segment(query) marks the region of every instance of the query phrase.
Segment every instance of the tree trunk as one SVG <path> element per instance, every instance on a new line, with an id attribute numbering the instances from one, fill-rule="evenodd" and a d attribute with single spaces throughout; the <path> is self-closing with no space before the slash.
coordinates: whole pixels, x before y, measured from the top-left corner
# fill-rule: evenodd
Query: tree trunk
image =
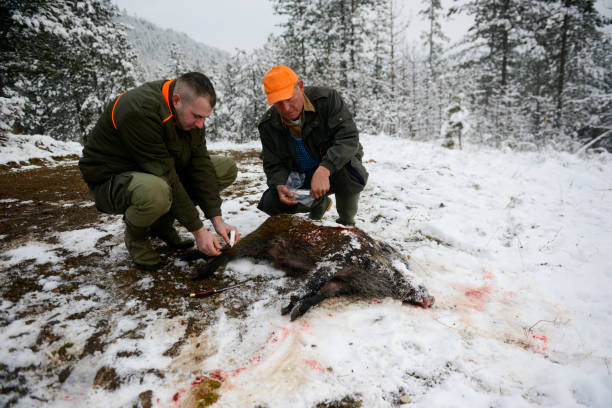
<path id="1" fill-rule="evenodd" d="M 509 33 L 507 28 L 503 28 L 502 48 L 503 56 L 502 60 L 501 81 L 501 93 L 503 96 L 507 82 L 507 67 L 508 63 L 509 47 L 508 39 Z M 508 19 L 509 0 L 506 0 L 504 3 L 503 15 Z"/>
<path id="2" fill-rule="evenodd" d="M 567 40 L 569 27 L 569 12 L 565 13 L 562 29 L 561 47 L 559 59 L 557 87 L 556 97 L 557 101 L 556 108 L 556 126 L 560 128 L 563 115 L 563 93 L 565 85 L 565 72 L 567 60 L 568 50 Z"/>

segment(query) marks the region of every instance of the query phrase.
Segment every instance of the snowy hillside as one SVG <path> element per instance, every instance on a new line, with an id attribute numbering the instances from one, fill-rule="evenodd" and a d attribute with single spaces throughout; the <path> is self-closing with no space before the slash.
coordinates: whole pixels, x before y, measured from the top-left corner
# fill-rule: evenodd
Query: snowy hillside
<path id="1" fill-rule="evenodd" d="M 172 64 L 178 59 L 179 67 L 183 68 L 181 73 L 191 70 L 197 70 L 208 73 L 212 70 L 211 66 L 220 66 L 229 61 L 230 57 L 229 53 L 211 46 L 206 45 L 196 41 L 185 34 L 168 29 L 161 28 L 143 19 L 131 16 L 123 12 L 122 16 L 116 18 L 126 26 L 127 38 L 135 53 L 140 66 L 144 72 L 144 81 L 156 80 L 167 76 Z"/>
<path id="2" fill-rule="evenodd" d="M 90 221 L 91 211 L 69 230 L 45 231 L 54 226 L 42 223 L 18 240 L 3 235 L 0 259 L 0 287 L 3 295 L 0 310 L 0 377 L 3 383 L 1 405 L 66 407 L 151 406 L 280 407 L 351 406 L 374 407 L 608 407 L 612 398 L 612 322 L 610 292 L 612 278 L 612 156 L 604 154 L 583 157 L 562 153 L 518 153 L 466 146 L 462 151 L 383 136 L 362 136 L 370 182 L 361 197 L 357 226 L 377 239 L 389 243 L 409 257 L 412 270 L 437 299 L 433 309 L 421 309 L 389 299 L 331 298 L 292 323 L 279 313 L 294 282 L 268 264 L 243 260 L 231 263 L 213 279 L 194 285 L 219 287 L 249 279 L 246 285 L 211 298 L 193 300 L 183 296 L 194 286 L 188 279 L 193 267 L 167 252 L 168 267 L 153 273 L 132 269 L 123 243 L 121 216 L 104 216 Z M 267 218 L 254 207 L 265 186 L 257 145 L 211 144 L 210 148 L 239 158 L 239 179 L 224 196 L 224 216 L 245 235 Z M 92 210 L 90 202 L 76 198 L 56 204 L 76 213 Z M 3 210 L 28 207 L 26 198 L 2 197 Z M 336 215 L 333 208 L 322 221 L 331 226 Z M 15 151 L 13 161 L 27 160 Z M 10 174 L 30 173 L 13 169 Z"/>

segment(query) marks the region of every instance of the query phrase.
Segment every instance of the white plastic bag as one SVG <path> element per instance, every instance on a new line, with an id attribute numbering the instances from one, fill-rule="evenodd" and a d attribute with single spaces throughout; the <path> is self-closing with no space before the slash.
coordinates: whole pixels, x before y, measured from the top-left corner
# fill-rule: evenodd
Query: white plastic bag
<path id="1" fill-rule="evenodd" d="M 311 206 L 315 199 L 311 196 L 310 190 L 301 188 L 303 185 L 306 177 L 304 173 L 291 172 L 288 177 L 286 185 L 291 191 L 295 193 L 297 202 L 309 207 Z"/>

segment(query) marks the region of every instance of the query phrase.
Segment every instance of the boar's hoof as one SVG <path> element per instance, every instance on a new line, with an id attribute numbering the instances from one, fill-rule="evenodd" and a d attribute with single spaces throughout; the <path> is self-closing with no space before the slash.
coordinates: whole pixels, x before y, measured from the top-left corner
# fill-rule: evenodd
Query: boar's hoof
<path id="1" fill-rule="evenodd" d="M 290 316 L 290 320 L 293 321 L 304 314 L 312 307 L 318 304 L 329 296 L 322 294 L 318 293 L 311 296 L 305 297 L 295 303 L 295 306 L 291 310 Z M 292 305 L 288 305 L 284 310 L 288 308 L 288 307 Z"/>
<path id="2" fill-rule="evenodd" d="M 284 315 L 288 314 L 293 308 L 298 299 L 294 299 L 293 295 L 290 302 L 290 303 L 282 308 L 281 310 L 281 314 Z"/>

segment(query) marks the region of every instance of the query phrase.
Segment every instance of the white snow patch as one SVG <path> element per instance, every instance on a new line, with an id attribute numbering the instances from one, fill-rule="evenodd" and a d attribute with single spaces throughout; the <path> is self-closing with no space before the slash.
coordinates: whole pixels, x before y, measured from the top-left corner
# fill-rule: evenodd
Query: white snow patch
<path id="1" fill-rule="evenodd" d="M 50 159 L 54 156 L 81 155 L 82 145 L 76 142 L 62 142 L 45 135 L 29 135 L 7 134 L 7 140 L 0 150 L 0 164 L 6 164 L 12 162 L 26 162 L 30 159 L 34 158 L 45 159 Z"/>

